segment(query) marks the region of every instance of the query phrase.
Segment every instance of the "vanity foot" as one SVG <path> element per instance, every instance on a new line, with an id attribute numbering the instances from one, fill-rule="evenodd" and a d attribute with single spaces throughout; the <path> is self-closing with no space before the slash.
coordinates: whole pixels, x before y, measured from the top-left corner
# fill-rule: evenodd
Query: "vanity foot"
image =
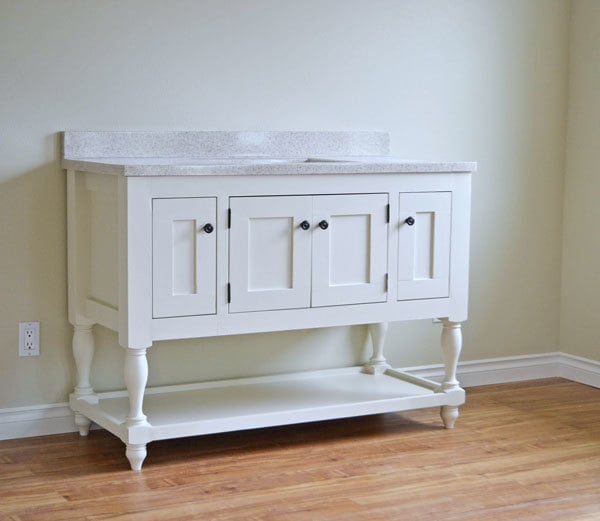
<path id="1" fill-rule="evenodd" d="M 75 413 L 75 424 L 78 428 L 80 436 L 86 436 L 88 435 L 91 423 L 91 420 L 79 413 Z"/>
<path id="2" fill-rule="evenodd" d="M 458 418 L 459 414 L 458 406 L 442 406 L 441 408 L 440 415 L 444 423 L 444 427 L 447 429 L 453 429 L 457 418 Z"/>
<path id="3" fill-rule="evenodd" d="M 142 464 L 146 457 L 147 453 L 146 444 L 128 444 L 126 450 L 126 456 L 129 461 L 132 470 L 137 471 L 141 470 Z"/>

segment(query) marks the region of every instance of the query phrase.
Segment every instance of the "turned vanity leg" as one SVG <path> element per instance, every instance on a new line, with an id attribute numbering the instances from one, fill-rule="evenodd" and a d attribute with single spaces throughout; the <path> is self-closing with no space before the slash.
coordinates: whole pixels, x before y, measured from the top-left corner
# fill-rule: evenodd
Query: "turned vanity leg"
<path id="1" fill-rule="evenodd" d="M 94 391 L 91 385 L 90 380 L 91 367 L 95 348 L 93 333 L 93 324 L 75 324 L 72 345 L 72 349 L 77 371 L 77 383 L 73 393 L 76 398 L 86 396 L 93 395 Z M 75 423 L 79 430 L 80 436 L 87 436 L 91 423 L 89 419 L 78 412 L 75 412 Z"/>
<path id="2" fill-rule="evenodd" d="M 146 356 L 146 348 L 142 349 L 128 349 L 126 354 L 124 375 L 129 397 L 129 413 L 127 417 L 127 426 L 134 426 L 146 423 L 146 417 L 143 413 L 142 409 L 144 393 L 148 376 L 148 366 Z"/>
<path id="3" fill-rule="evenodd" d="M 460 388 L 456 375 L 458 361 L 462 347 L 462 339 L 461 324 L 456 322 L 452 322 L 445 318 L 442 318 L 442 333 L 441 344 L 445 367 L 445 376 L 440 388 L 444 391 L 449 391 Z M 459 414 L 458 406 L 446 405 L 448 406 L 442 406 L 440 414 L 446 429 L 452 429 Z"/>
<path id="4" fill-rule="evenodd" d="M 137 471 L 141 470 L 142 465 L 147 455 L 146 444 L 127 444 L 126 449 L 126 456 L 130 464 L 132 470 Z"/>
<path id="5" fill-rule="evenodd" d="M 143 412 L 143 403 L 144 393 L 148 377 L 148 367 L 146 355 L 146 348 L 140 349 L 127 348 L 126 355 L 124 373 L 129 399 L 129 412 L 126 422 L 128 427 L 133 427 L 146 424 L 147 420 L 146 416 Z M 127 444 L 126 455 L 130 463 L 132 470 L 140 470 L 147 453 L 146 450 L 146 444 Z"/>
<path id="6" fill-rule="evenodd" d="M 364 369 L 367 372 L 371 374 L 382 374 L 390 367 L 385 358 L 383 352 L 385 340 L 388 328 L 388 322 L 369 324 L 368 328 L 370 339 L 371 337 L 373 351 L 370 360 L 365 364 Z"/>

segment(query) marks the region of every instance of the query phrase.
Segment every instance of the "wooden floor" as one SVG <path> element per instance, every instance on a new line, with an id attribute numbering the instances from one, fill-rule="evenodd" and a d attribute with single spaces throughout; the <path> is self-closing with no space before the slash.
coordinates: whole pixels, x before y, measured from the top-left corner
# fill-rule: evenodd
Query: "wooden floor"
<path id="1" fill-rule="evenodd" d="M 102 520 L 213 520 L 276 521 L 479 520 L 541 521 L 600 520 L 600 390 L 560 379 L 548 379 L 515 384 L 496 385 L 467 389 L 467 401 L 454 430 L 444 431 L 436 409 L 409 412 L 151 443 L 142 473 L 129 472 L 122 443 L 104 431 L 92 431 L 87 439 L 74 434 L 59 435 L 0 442 L 0 520 Z"/>

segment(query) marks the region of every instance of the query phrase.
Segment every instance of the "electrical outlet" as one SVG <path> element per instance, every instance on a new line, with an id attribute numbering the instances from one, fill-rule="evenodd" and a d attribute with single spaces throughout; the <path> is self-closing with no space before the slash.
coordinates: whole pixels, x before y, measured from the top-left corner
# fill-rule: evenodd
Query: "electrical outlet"
<path id="1" fill-rule="evenodd" d="M 19 357 L 40 356 L 40 322 L 19 322 Z"/>

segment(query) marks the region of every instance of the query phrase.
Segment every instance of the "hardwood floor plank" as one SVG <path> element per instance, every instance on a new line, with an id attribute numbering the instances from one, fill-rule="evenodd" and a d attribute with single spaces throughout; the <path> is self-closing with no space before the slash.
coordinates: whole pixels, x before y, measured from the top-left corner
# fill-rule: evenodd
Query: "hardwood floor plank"
<path id="1" fill-rule="evenodd" d="M 376 521 L 380 520 L 517 521 L 600 521 L 600 390 L 557 378 L 553 379 L 470 388 L 455 430 L 444 430 L 436 409 L 156 442 L 152 444 L 142 473 L 129 472 L 122 442 L 103 430 L 92 431 L 87 439 L 74 434 L 50 436 L 0 442 L 0 521 L 142 520 L 179 521 L 193 520 L 246 521 Z"/>

